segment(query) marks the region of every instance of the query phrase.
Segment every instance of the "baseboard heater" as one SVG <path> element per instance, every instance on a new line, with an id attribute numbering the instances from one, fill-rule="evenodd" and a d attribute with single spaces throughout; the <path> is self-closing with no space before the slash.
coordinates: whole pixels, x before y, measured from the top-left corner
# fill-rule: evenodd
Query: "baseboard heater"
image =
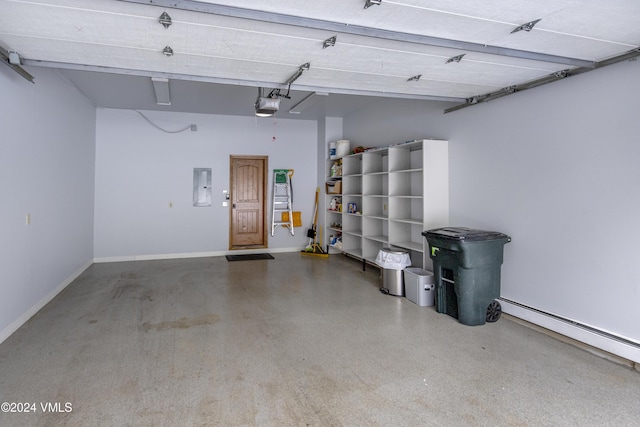
<path id="1" fill-rule="evenodd" d="M 636 363 L 640 363 L 640 343 L 598 329 L 590 326 L 527 306 L 501 297 L 500 300 L 503 312 L 584 343 L 596 348 L 607 352 Z"/>

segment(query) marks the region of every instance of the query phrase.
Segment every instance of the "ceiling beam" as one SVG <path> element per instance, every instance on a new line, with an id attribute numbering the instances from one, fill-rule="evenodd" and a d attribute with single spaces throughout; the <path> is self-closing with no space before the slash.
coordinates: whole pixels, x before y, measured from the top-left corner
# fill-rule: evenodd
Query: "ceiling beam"
<path id="1" fill-rule="evenodd" d="M 595 62 L 586 60 L 495 46 L 416 34 L 393 31 L 369 27 L 328 21 L 284 14 L 190 0 L 118 0 L 125 2 L 211 14 L 273 23 L 362 36 L 433 46 L 518 58 L 593 69 Z"/>

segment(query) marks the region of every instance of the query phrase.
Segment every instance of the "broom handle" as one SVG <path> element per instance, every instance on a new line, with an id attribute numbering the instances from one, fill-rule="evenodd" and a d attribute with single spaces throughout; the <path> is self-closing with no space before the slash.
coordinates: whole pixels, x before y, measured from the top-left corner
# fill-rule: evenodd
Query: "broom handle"
<path id="1" fill-rule="evenodd" d="M 315 196 L 315 200 L 314 217 L 313 226 L 314 230 L 316 229 L 318 213 L 319 195 L 319 187 L 317 187 Z"/>

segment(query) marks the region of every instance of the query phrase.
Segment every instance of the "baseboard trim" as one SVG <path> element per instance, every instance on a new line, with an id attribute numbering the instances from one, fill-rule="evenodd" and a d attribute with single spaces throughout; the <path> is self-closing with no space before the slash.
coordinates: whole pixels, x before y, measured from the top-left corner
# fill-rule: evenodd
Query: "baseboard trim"
<path id="1" fill-rule="evenodd" d="M 611 334 L 581 325 L 568 319 L 564 319 L 505 299 L 499 299 L 503 312 L 515 317 L 577 341 L 584 344 L 627 360 L 636 364 L 640 364 L 640 345 L 621 337 L 617 337 Z M 601 355 L 600 352 L 592 351 L 591 352 Z M 591 351 L 586 346 L 584 350 Z"/>
<path id="2" fill-rule="evenodd" d="M 85 271 L 89 267 L 93 264 L 93 260 L 89 260 L 81 267 L 63 281 L 44 297 L 0 332 L 0 343 L 4 342 L 10 336 L 15 332 L 48 303 L 52 300 L 63 290 Z"/>
<path id="3" fill-rule="evenodd" d="M 231 250 L 204 252 L 176 253 L 162 254 L 138 255 L 127 256 L 101 257 L 94 258 L 93 262 L 98 263 L 122 262 L 133 261 L 156 260 L 192 258 L 213 257 L 219 257 L 227 255 L 239 255 L 255 253 L 282 253 L 299 252 L 301 248 L 297 247 L 295 248 L 268 248 L 237 250 Z"/>

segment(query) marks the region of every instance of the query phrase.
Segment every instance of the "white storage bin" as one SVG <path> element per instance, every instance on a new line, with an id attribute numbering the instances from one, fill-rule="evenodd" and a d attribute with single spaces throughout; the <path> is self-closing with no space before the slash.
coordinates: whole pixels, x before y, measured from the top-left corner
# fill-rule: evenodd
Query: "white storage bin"
<path id="1" fill-rule="evenodd" d="M 405 292 L 406 298 L 420 306 L 433 306 L 435 301 L 435 278 L 432 272 L 418 268 L 406 268 L 404 271 L 404 276 Z"/>
<path id="2" fill-rule="evenodd" d="M 346 156 L 350 154 L 350 140 L 339 140 L 337 141 L 336 142 L 336 157 L 339 158 Z"/>

